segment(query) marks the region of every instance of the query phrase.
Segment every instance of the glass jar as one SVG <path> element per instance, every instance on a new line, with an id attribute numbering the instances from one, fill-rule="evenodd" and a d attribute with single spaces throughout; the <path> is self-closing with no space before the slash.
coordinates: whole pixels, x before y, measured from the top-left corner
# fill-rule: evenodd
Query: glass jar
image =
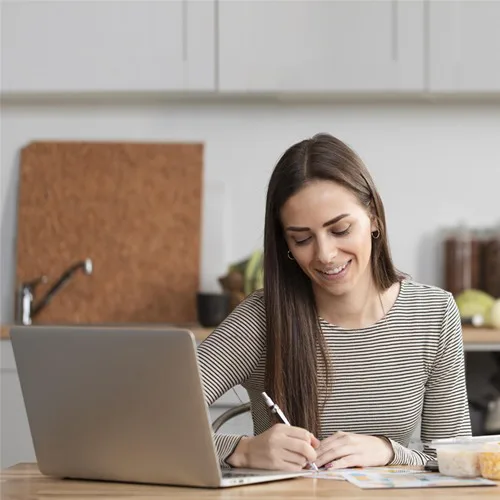
<path id="1" fill-rule="evenodd" d="M 482 243 L 481 247 L 481 265 L 482 269 L 481 276 L 481 289 L 495 298 L 500 298 L 500 229 L 496 229 L 487 236 Z"/>
<path id="2" fill-rule="evenodd" d="M 450 232 L 444 241 L 445 279 L 445 288 L 455 296 L 467 289 L 479 289 L 481 285 L 480 260 L 481 256 L 481 243 L 475 232 L 463 226 Z"/>

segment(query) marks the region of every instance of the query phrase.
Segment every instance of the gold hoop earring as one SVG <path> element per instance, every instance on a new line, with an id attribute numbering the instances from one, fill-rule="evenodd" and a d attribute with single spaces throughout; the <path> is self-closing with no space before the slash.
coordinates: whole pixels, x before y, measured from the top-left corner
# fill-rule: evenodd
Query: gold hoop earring
<path id="1" fill-rule="evenodd" d="M 373 239 L 378 239 L 380 236 L 380 231 L 378 229 L 374 231 L 373 230 L 372 235 Z"/>
<path id="2" fill-rule="evenodd" d="M 293 261 L 295 260 L 292 255 L 289 249 L 287 253 L 288 259 L 289 259 Z"/>

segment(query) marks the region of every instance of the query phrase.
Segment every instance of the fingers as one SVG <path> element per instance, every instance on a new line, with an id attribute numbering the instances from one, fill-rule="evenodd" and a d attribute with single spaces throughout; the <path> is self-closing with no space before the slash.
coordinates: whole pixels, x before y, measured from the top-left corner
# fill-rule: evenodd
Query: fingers
<path id="1" fill-rule="evenodd" d="M 352 439 L 352 435 L 347 433 L 339 432 L 338 432 L 333 435 L 323 440 L 320 445 L 320 449 L 322 448 L 324 449 L 330 447 L 333 443 L 348 442 Z"/>
<path id="2" fill-rule="evenodd" d="M 314 440 L 315 445 L 319 445 L 319 441 L 310 433 L 304 429 L 296 427 L 288 426 L 281 424 L 276 424 L 269 434 L 269 445 L 271 449 L 280 450 L 284 453 L 288 453 L 286 461 L 302 467 L 309 461 L 314 461 L 317 455 L 315 450 L 311 444 Z M 284 460 L 280 454 L 279 461 Z"/>
<path id="3" fill-rule="evenodd" d="M 268 460 L 259 464 L 258 468 L 281 471 L 301 471 L 304 467 L 306 463 L 303 457 L 299 455 L 282 449 L 279 453 L 274 456 L 270 456 Z"/>
<path id="4" fill-rule="evenodd" d="M 283 425 L 284 428 L 283 431 L 287 436 L 306 441 L 310 443 L 313 439 L 317 439 L 310 432 L 304 429 L 299 427 L 289 426 L 285 426 L 282 424 L 276 424 L 279 425 Z"/>
<path id="5" fill-rule="evenodd" d="M 336 432 L 336 433 L 322 441 L 321 443 L 328 446 L 332 444 L 333 443 L 337 443 L 342 441 L 347 442 L 352 439 L 352 434 L 347 433 L 340 431 Z"/>
<path id="6" fill-rule="evenodd" d="M 315 450 L 308 442 L 297 439 L 288 439 L 284 442 L 283 446 L 287 451 L 292 452 L 301 456 L 307 461 L 312 462 L 317 459 L 317 454 Z"/>
<path id="7" fill-rule="evenodd" d="M 351 433 L 345 432 L 340 430 L 338 430 L 331 436 L 334 438 L 338 438 L 348 436 L 353 434 Z"/>
<path id="8" fill-rule="evenodd" d="M 316 449 L 322 444 L 313 434 L 302 428 L 290 426 L 285 426 L 283 431 L 287 436 L 300 441 L 309 445 L 308 447 L 304 448 L 309 455 L 306 455 L 309 457 L 312 452 L 311 452 L 310 448 Z M 293 447 L 293 451 L 297 450 Z M 314 458 L 317 456 L 314 454 Z"/>
<path id="9" fill-rule="evenodd" d="M 338 449 L 349 445 L 353 442 L 352 438 L 349 434 L 343 433 L 337 433 L 334 435 L 329 437 L 322 441 L 318 449 L 317 450 L 318 458 L 333 449 Z"/>
<path id="10" fill-rule="evenodd" d="M 331 463 L 344 457 L 356 454 L 359 451 L 356 446 L 356 440 L 354 439 L 352 434 L 346 433 L 339 431 L 332 436 L 322 441 L 320 447 L 317 451 L 317 460 L 316 465 L 321 466 Z"/>
<path id="11" fill-rule="evenodd" d="M 310 443 L 313 448 L 317 450 L 320 446 L 321 444 L 320 440 L 313 435 L 310 436 L 312 436 L 311 443 Z"/>
<path id="12" fill-rule="evenodd" d="M 282 461 L 292 465 L 298 470 L 299 470 L 305 467 L 307 463 L 305 457 L 298 453 L 297 453 L 284 449 L 280 457 Z"/>
<path id="13" fill-rule="evenodd" d="M 346 441 L 340 441 L 334 442 L 331 441 L 327 442 L 322 442 L 320 446 L 317 451 L 318 458 L 322 456 L 327 453 L 329 453 L 333 450 L 337 450 L 345 447 L 350 445 L 350 443 Z"/>
<path id="14" fill-rule="evenodd" d="M 339 459 L 332 462 L 331 465 L 328 469 L 340 469 L 353 467 L 357 467 L 361 466 L 361 457 L 357 455 L 353 454 L 354 455 L 349 455 Z"/>
<path id="15" fill-rule="evenodd" d="M 288 472 L 300 472 L 304 467 L 291 462 L 281 461 L 275 470 L 283 471 Z"/>
<path id="16" fill-rule="evenodd" d="M 345 457 L 350 456 L 356 453 L 356 448 L 351 445 L 347 444 L 337 447 L 333 447 L 324 451 L 324 452 L 318 455 L 316 461 L 316 465 L 319 467 L 331 462 L 341 459 Z"/>

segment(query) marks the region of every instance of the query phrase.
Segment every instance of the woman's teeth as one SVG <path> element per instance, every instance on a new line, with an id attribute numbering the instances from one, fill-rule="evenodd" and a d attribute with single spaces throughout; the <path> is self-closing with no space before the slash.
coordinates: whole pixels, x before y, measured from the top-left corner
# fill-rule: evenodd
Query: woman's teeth
<path id="1" fill-rule="evenodd" d="M 334 275 L 339 273 L 345 269 L 349 263 L 349 261 L 342 266 L 334 268 L 331 270 L 325 271 L 321 271 L 325 274 L 330 275 Z"/>

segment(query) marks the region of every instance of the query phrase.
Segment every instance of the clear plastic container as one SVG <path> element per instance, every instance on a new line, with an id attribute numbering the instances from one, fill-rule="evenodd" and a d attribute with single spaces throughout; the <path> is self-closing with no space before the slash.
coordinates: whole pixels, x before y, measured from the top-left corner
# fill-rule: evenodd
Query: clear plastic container
<path id="1" fill-rule="evenodd" d="M 480 457 L 482 452 L 489 446 L 500 442 L 500 435 L 495 436 L 484 436 L 466 437 L 435 440 L 430 443 L 429 447 L 436 450 L 440 473 L 448 476 L 472 478 L 481 476 Z M 490 466 L 490 456 L 485 455 L 483 460 L 485 465 L 485 469 L 489 472 L 496 469 Z"/>
<path id="2" fill-rule="evenodd" d="M 496 443 L 489 443 L 484 445 L 481 450 L 479 454 L 479 459 L 481 475 L 485 478 L 497 481 L 500 481 L 500 440 Z"/>

